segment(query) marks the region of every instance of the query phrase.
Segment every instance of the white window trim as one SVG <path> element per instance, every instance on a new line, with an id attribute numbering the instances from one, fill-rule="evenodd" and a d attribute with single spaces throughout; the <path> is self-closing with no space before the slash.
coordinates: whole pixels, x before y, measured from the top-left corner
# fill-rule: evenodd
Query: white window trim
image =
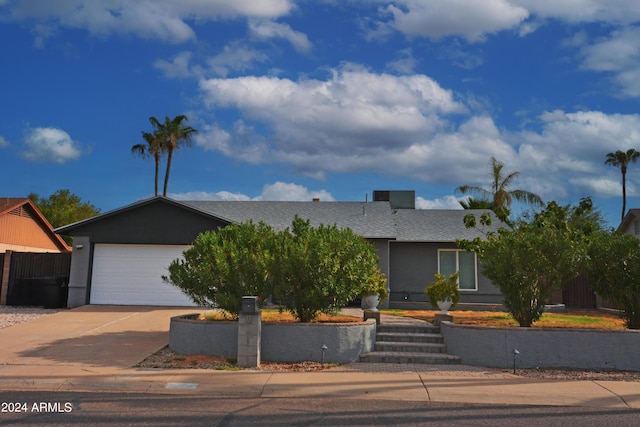
<path id="1" fill-rule="evenodd" d="M 474 289 L 463 289 L 459 287 L 459 280 L 458 283 L 458 287 L 460 292 L 478 292 L 478 271 L 477 254 L 474 252 L 472 252 L 474 257 Z M 459 252 L 470 252 L 459 249 L 438 249 L 438 260 L 437 258 L 438 266 L 438 271 L 440 274 L 440 256 L 441 252 L 456 252 L 456 271 L 459 271 Z"/>

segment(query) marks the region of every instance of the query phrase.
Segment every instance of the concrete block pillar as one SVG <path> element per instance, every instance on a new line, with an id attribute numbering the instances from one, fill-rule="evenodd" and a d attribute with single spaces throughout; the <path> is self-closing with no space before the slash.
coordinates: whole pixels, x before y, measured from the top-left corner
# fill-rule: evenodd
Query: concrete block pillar
<path id="1" fill-rule="evenodd" d="M 261 334 L 261 314 L 258 305 L 258 297 L 254 296 L 246 296 L 242 298 L 242 307 L 239 315 L 238 332 L 237 366 L 242 367 L 260 367 Z"/>

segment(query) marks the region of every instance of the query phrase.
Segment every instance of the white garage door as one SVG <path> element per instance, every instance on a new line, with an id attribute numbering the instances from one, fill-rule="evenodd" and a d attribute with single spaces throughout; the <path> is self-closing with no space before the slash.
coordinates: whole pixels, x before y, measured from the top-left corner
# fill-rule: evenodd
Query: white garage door
<path id="1" fill-rule="evenodd" d="M 96 244 L 94 248 L 93 265 L 90 299 L 90 304 L 139 305 L 188 306 L 195 305 L 180 289 L 170 284 L 163 282 L 161 276 L 168 275 L 168 267 L 173 259 L 182 257 L 182 253 L 189 246 L 157 245 L 136 245 Z"/>

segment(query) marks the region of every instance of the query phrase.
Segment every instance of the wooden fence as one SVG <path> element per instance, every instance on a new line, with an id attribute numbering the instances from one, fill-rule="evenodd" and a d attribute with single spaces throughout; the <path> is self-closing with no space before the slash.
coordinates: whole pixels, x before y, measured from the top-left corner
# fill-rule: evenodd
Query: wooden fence
<path id="1" fill-rule="evenodd" d="M 566 284 L 562 292 L 562 298 L 566 307 L 577 308 L 592 309 L 596 308 L 596 296 L 590 282 L 584 275 L 580 275 Z"/>
<path id="2" fill-rule="evenodd" d="M 61 283 L 66 281 L 66 285 L 70 273 L 71 253 L 32 253 L 8 251 L 0 256 L 0 280 L 1 286 L 0 305 L 38 305 L 35 296 L 27 289 L 28 279 L 43 278 L 54 278 Z"/>

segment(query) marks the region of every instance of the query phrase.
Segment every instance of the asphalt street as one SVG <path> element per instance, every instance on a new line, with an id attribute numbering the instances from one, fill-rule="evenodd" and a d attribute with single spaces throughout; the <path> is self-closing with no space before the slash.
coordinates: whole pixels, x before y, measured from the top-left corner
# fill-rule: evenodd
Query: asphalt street
<path id="1" fill-rule="evenodd" d="M 377 400 L 359 400 L 324 398 L 305 399 L 295 398 L 224 398 L 207 396 L 104 393 L 32 392 L 1 392 L 0 425 L 17 426 L 121 425 L 134 426 L 310 426 L 380 426 L 385 425 L 408 426 L 449 426 L 453 425 L 476 426 L 598 426 L 637 426 L 640 420 L 640 410 L 628 409 L 545 406 L 448 404 L 439 403 Z"/>

